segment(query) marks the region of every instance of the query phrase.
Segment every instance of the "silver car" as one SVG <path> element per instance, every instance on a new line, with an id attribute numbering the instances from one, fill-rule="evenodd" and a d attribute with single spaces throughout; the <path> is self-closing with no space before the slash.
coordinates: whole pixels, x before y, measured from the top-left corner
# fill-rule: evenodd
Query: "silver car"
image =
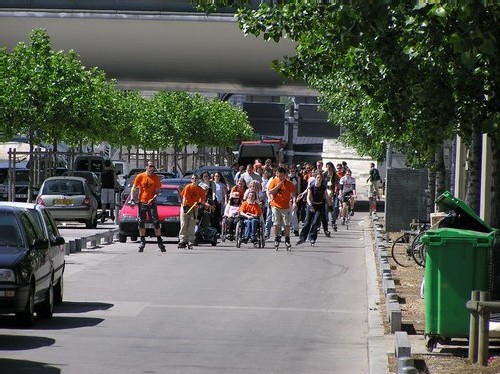
<path id="1" fill-rule="evenodd" d="M 97 227 L 98 203 L 90 186 L 85 178 L 72 176 L 58 176 L 48 178 L 43 182 L 36 200 L 37 203 L 47 207 L 56 221 L 74 221 L 84 223 L 88 229 Z"/>

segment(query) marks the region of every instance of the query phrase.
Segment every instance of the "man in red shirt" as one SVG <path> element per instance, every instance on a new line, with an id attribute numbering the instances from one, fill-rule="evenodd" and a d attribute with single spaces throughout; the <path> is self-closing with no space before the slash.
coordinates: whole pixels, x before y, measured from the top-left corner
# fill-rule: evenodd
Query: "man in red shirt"
<path id="1" fill-rule="evenodd" d="M 268 190 L 268 194 L 270 198 L 270 203 L 272 210 L 272 218 L 274 226 L 275 238 L 274 246 L 277 251 L 278 249 L 281 238 L 280 232 L 281 230 L 281 226 L 283 226 L 285 238 L 285 245 L 287 250 L 290 250 L 291 246 L 290 241 L 290 202 L 292 199 L 292 207 L 296 209 L 296 186 L 291 181 L 287 179 L 286 170 L 284 167 L 278 167 L 277 172 L 277 176 L 269 183 Z"/>
<path id="2" fill-rule="evenodd" d="M 166 251 L 165 247 L 162 240 L 160 224 L 157 210 L 156 199 L 160 192 L 161 185 L 160 178 L 154 173 L 155 169 L 154 163 L 152 161 L 148 161 L 146 171 L 136 176 L 130 193 L 132 197 L 131 202 L 134 202 L 133 198 L 135 189 L 139 190 L 138 196 L 139 228 L 140 241 L 139 252 L 143 252 L 146 244 L 145 236 L 146 234 L 145 222 L 147 213 L 153 223 L 155 235 L 157 239 L 158 246 L 162 252 Z"/>

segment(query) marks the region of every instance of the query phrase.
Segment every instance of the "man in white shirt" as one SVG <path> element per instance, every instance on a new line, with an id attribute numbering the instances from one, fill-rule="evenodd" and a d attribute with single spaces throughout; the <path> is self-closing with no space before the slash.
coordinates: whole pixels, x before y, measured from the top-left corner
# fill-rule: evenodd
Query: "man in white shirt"
<path id="1" fill-rule="evenodd" d="M 345 174 L 340 180 L 339 184 L 340 186 L 339 197 L 342 204 L 341 215 L 341 223 L 344 224 L 348 213 L 348 204 L 350 207 L 350 212 L 351 216 L 354 215 L 354 206 L 356 195 L 356 181 L 352 174 L 350 170 L 348 169 Z"/>

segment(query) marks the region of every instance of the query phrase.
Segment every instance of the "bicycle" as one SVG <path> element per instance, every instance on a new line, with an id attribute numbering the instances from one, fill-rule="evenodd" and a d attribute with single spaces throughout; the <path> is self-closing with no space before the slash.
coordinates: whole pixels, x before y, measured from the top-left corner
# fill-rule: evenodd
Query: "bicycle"
<path id="1" fill-rule="evenodd" d="M 402 230 L 402 234 L 392 243 L 391 254 L 394 260 L 399 266 L 408 267 L 414 263 L 420 266 L 425 266 L 425 247 L 421 240 L 422 237 L 426 230 L 430 227 L 427 222 L 413 222 L 410 226 L 411 230 Z M 412 229 L 416 225 L 418 229 Z"/>

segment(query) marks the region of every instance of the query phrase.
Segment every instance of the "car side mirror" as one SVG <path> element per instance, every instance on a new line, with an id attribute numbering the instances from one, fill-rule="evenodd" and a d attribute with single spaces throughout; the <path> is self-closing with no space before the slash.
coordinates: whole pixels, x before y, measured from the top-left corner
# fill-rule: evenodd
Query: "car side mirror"
<path id="1" fill-rule="evenodd" d="M 56 245 L 64 245 L 65 243 L 65 239 L 63 237 L 59 236 L 55 238 L 54 243 Z"/>
<path id="2" fill-rule="evenodd" d="M 35 250 L 40 250 L 47 249 L 48 244 L 48 240 L 47 239 L 43 239 L 37 238 L 36 240 L 35 238 L 31 247 Z"/>

